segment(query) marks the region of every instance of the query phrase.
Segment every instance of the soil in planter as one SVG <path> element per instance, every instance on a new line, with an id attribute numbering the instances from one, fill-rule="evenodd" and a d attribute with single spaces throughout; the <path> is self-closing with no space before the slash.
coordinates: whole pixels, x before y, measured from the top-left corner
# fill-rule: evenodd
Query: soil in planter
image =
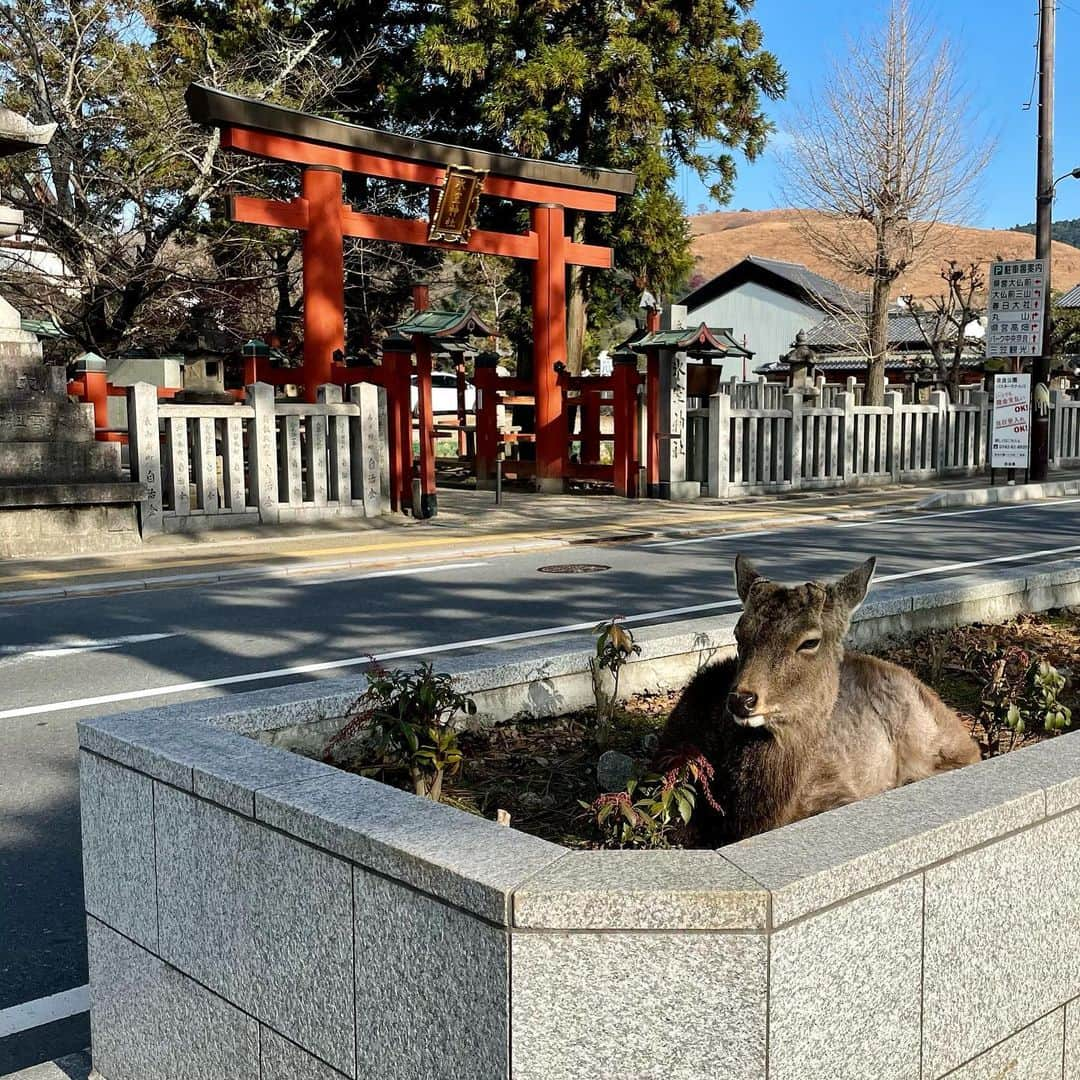
<path id="1" fill-rule="evenodd" d="M 584 712 L 562 717 L 514 721 L 460 736 L 465 762 L 459 775 L 445 782 L 443 802 L 493 819 L 500 809 L 509 813 L 514 828 L 572 847 L 599 847 L 599 836 L 579 803 L 593 801 L 600 792 L 596 772 L 598 755 L 592 713 Z M 1060 701 L 1074 710 L 1073 730 L 1080 728 L 1080 608 L 1025 616 L 1000 626 L 977 625 L 925 634 L 867 651 L 912 670 L 959 713 L 980 746 L 985 758 L 1051 737 L 1038 725 L 1018 736 L 1007 728 L 986 732 L 979 720 L 984 695 L 986 658 L 1007 647 L 1022 650 L 1031 661 L 1048 660 L 1068 680 Z M 606 749 L 622 751 L 647 767 L 657 735 L 679 698 L 679 692 L 637 695 L 622 704 Z M 365 761 L 344 759 L 341 766 L 362 772 Z M 394 776 L 381 777 L 394 784 Z"/>

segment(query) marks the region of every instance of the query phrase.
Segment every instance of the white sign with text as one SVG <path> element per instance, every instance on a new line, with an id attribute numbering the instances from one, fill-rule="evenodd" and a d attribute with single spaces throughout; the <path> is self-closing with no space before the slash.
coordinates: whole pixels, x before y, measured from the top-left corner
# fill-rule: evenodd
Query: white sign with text
<path id="1" fill-rule="evenodd" d="M 1046 289 L 1045 260 L 993 262 L 990 268 L 990 283 L 987 314 L 986 357 L 1024 357 L 1040 355 L 1046 302 Z"/>
<path id="2" fill-rule="evenodd" d="M 1030 374 L 997 374 L 995 378 L 991 438 L 991 469 L 1027 469 L 1029 462 L 1030 425 Z"/>

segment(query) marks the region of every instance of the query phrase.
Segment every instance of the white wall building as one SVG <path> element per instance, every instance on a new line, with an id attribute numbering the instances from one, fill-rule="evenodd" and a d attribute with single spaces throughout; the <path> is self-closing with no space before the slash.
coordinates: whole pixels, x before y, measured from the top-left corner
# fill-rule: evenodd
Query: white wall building
<path id="1" fill-rule="evenodd" d="M 690 293 L 681 302 L 687 309 L 687 324 L 729 329 L 736 340 L 754 353 L 753 365 L 773 362 L 789 352 L 799 330 L 808 331 L 821 322 L 827 313 L 839 310 L 861 310 L 864 301 L 861 295 L 813 272 L 799 264 L 748 256 Z M 725 361 L 724 378 L 742 374 L 742 361 Z M 753 374 L 748 362 L 746 375 Z"/>

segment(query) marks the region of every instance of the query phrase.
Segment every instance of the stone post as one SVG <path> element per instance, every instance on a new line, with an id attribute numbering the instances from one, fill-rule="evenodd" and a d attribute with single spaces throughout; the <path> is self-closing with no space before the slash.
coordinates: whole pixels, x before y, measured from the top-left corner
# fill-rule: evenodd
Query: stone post
<path id="1" fill-rule="evenodd" d="M 900 482 L 901 464 L 901 444 L 903 425 L 903 415 L 904 403 L 902 391 L 888 391 L 885 396 L 885 406 L 891 410 L 889 418 L 890 427 L 889 456 L 889 467 L 892 483 Z"/>
<path id="2" fill-rule="evenodd" d="M 843 411 L 842 424 L 842 431 L 841 460 L 839 464 L 843 481 L 846 485 L 852 481 L 855 471 L 856 414 L 855 410 L 854 378 L 850 378 L 848 382 L 848 389 L 838 395 L 837 407 Z"/>
<path id="3" fill-rule="evenodd" d="M 1051 432 L 1049 454 L 1049 462 L 1051 466 L 1056 468 L 1062 455 L 1063 423 L 1064 416 L 1063 405 L 1070 399 L 1062 390 L 1054 390 L 1051 395 L 1051 409 L 1050 414 Z"/>
<path id="4" fill-rule="evenodd" d="M 161 457 L 157 387 L 141 381 L 127 389 L 130 464 L 133 480 L 145 485 L 145 494 L 139 505 L 140 529 L 143 537 L 163 532 L 163 513 Z"/>
<path id="5" fill-rule="evenodd" d="M 729 490 L 729 460 L 731 400 L 727 394 L 718 393 L 710 396 L 709 407 L 709 434 L 708 461 L 709 495 L 713 498 L 726 498 Z"/>
<path id="6" fill-rule="evenodd" d="M 342 414 L 327 416 L 327 434 L 330 462 L 329 488 L 328 495 L 342 507 L 350 505 L 352 500 L 351 481 L 352 476 L 349 431 L 349 417 Z M 317 388 L 316 400 L 319 405 L 340 405 L 343 400 L 341 387 L 334 384 L 324 384 Z"/>
<path id="7" fill-rule="evenodd" d="M 381 437 L 380 424 L 380 388 L 371 383 L 362 383 L 350 387 L 350 401 L 359 407 L 360 412 L 355 429 L 352 457 L 353 480 L 352 487 L 354 498 L 363 500 L 365 516 L 371 517 L 379 516 L 388 509 L 383 498 L 383 490 L 389 486 L 388 472 L 389 460 L 386 446 Z"/>
<path id="8" fill-rule="evenodd" d="M 255 410 L 249 444 L 250 478 L 257 510 L 263 523 L 277 523 L 279 519 L 278 463 L 274 387 L 265 383 L 255 383 L 246 388 L 247 403 Z"/>
<path id="9" fill-rule="evenodd" d="M 949 405 L 948 392 L 938 389 L 931 392 L 929 398 L 929 404 L 935 408 L 936 412 L 934 419 L 934 434 L 932 468 L 935 473 L 941 474 L 946 459 L 945 452 L 947 429 L 947 412 Z"/>
<path id="10" fill-rule="evenodd" d="M 685 354 L 664 350 L 659 353 L 659 430 L 669 436 L 659 443 L 659 497 L 679 501 L 687 501 L 700 496 L 700 483 L 687 481 L 687 360 Z"/>
<path id="11" fill-rule="evenodd" d="M 803 430 L 803 416 L 804 398 L 801 392 L 785 394 L 782 399 L 782 409 L 790 413 L 791 417 L 784 465 L 785 471 L 784 479 L 789 481 L 793 490 L 801 489 L 802 475 Z"/>

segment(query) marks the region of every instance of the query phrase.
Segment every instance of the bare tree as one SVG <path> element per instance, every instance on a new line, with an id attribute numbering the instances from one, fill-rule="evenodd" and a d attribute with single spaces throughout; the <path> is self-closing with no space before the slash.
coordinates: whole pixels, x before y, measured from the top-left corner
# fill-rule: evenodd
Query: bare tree
<path id="1" fill-rule="evenodd" d="M 6 160 L 0 170 L 6 200 L 24 211 L 29 242 L 24 266 L 16 250 L 5 273 L 5 285 L 32 310 L 51 316 L 82 348 L 110 352 L 134 338 L 150 344 L 199 305 L 230 315 L 255 309 L 266 324 L 281 305 L 282 280 L 294 276 L 293 237 L 222 225 L 222 197 L 227 190 L 281 191 L 296 179 L 284 169 L 274 173 L 220 149 L 218 131 L 205 131 L 189 119 L 182 96 L 188 81 L 196 80 L 305 108 L 329 102 L 357 68 L 331 62 L 319 51 L 326 33 L 283 18 L 251 33 L 250 45 L 227 56 L 199 25 L 157 22 L 154 8 L 137 0 L 9 0 L 0 6 L 0 101 L 40 122 L 56 122 L 57 131 L 47 150 Z M 51 258 L 49 272 L 42 272 L 43 252 Z"/>
<path id="2" fill-rule="evenodd" d="M 974 184 L 989 155 L 989 145 L 972 133 L 967 100 L 956 83 L 954 54 L 947 42 L 937 42 L 926 27 L 917 23 L 906 0 L 893 0 L 885 27 L 852 47 L 844 62 L 836 64 L 818 100 L 795 127 L 792 148 L 786 158 L 785 197 L 803 210 L 802 229 L 816 251 L 845 273 L 869 280 L 868 335 L 868 391 L 870 403 L 881 404 L 884 398 L 890 294 L 895 281 L 914 263 L 931 255 L 935 225 L 964 215 L 972 197 Z"/>
<path id="3" fill-rule="evenodd" d="M 985 278 L 979 265 L 974 262 L 963 268 L 953 259 L 942 267 L 940 275 L 945 285 L 945 291 L 922 302 L 911 296 L 904 297 L 909 311 L 932 356 L 937 379 L 945 385 L 953 402 L 958 402 L 962 363 L 965 353 L 979 345 L 979 340 L 969 334 L 969 329 L 984 313 L 984 307 L 978 300 L 985 288 Z"/>

